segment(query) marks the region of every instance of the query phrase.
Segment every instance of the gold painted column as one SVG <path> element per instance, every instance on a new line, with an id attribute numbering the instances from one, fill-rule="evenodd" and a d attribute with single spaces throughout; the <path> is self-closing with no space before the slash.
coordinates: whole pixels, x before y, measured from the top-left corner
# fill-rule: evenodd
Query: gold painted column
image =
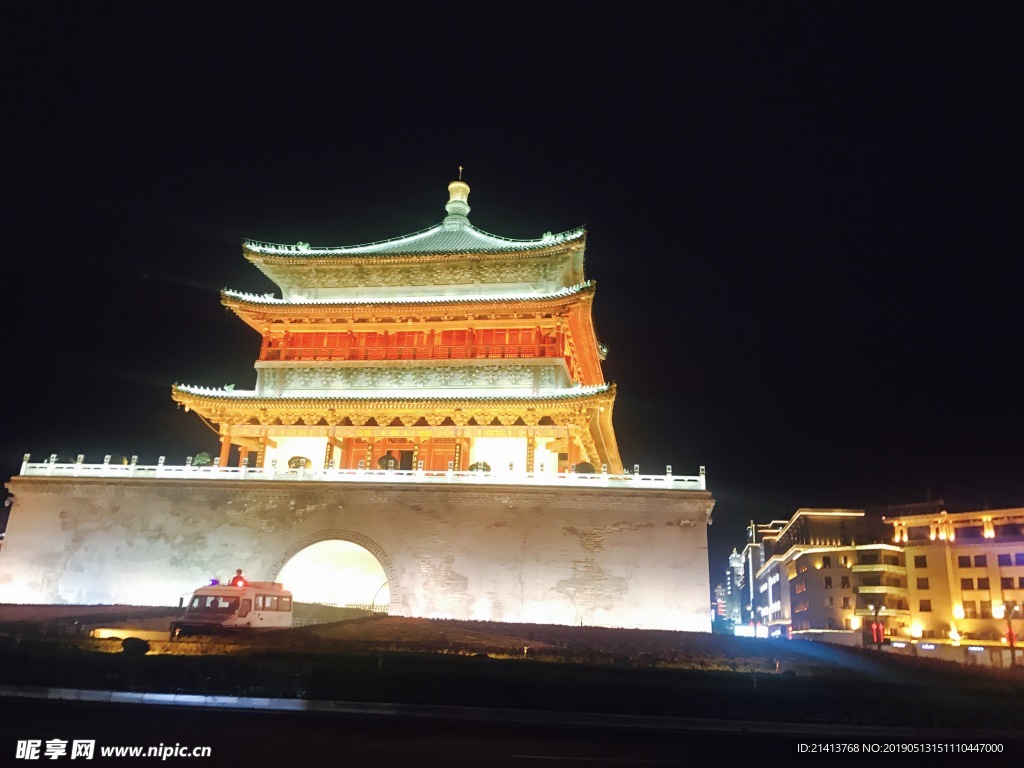
<path id="1" fill-rule="evenodd" d="M 238 466 L 241 467 L 247 458 L 249 452 L 249 448 L 245 446 L 239 446 L 239 455 Z"/>
<path id="2" fill-rule="evenodd" d="M 580 463 L 580 451 L 575 437 L 570 432 L 568 439 L 568 460 L 570 469 L 576 464 Z"/>
<path id="3" fill-rule="evenodd" d="M 219 466 L 223 467 L 226 466 L 230 455 L 231 441 L 229 436 L 221 436 L 221 447 L 219 457 Z"/>

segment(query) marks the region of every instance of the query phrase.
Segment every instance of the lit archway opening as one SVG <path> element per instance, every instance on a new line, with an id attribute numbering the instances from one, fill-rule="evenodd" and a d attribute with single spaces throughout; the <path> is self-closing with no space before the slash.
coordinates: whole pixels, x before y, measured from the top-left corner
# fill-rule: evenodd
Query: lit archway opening
<path id="1" fill-rule="evenodd" d="M 327 540 L 310 545 L 298 552 L 285 563 L 276 577 L 292 593 L 297 603 L 315 603 L 342 606 L 376 607 L 387 606 L 391 600 L 387 576 L 379 561 L 364 547 L 349 541 Z"/>

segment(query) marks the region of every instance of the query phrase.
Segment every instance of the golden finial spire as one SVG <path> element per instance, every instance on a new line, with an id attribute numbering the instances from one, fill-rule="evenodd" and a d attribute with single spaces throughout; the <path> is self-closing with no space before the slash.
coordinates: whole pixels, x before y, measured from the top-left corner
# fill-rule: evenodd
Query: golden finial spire
<path id="1" fill-rule="evenodd" d="M 470 210 L 468 203 L 468 197 L 470 190 L 469 185 L 462 180 L 463 166 L 458 166 L 459 178 L 448 185 L 449 200 L 445 207 L 448 214 L 443 223 L 447 226 L 452 227 L 464 226 L 468 224 L 467 216 Z"/>

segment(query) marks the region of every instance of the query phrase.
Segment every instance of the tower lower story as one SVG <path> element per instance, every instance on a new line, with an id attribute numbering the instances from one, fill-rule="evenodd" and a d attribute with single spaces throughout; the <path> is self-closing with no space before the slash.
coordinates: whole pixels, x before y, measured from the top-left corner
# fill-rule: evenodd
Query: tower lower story
<path id="1" fill-rule="evenodd" d="M 16 499 L 0 560 L 0 602 L 171 605 L 210 579 L 243 567 L 252 579 L 273 581 L 292 557 L 317 542 L 339 540 L 357 543 L 376 557 L 386 576 L 389 613 L 406 616 L 700 631 L 710 631 L 707 524 L 714 502 L 708 491 L 643 488 L 598 488 L 486 484 L 456 486 L 378 482 L 347 484 L 321 481 L 152 479 L 17 476 L 7 485 Z"/>

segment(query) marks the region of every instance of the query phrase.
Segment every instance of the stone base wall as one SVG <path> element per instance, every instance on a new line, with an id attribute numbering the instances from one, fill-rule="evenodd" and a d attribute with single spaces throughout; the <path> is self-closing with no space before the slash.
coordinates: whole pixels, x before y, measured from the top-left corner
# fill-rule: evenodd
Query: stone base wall
<path id="1" fill-rule="evenodd" d="M 705 491 L 551 488 L 511 486 L 456 486 L 270 481 L 111 479 L 16 477 L 8 485 L 15 499 L 0 557 L 0 603 L 48 603 L 172 605 L 214 576 L 225 576 L 242 566 L 251 579 L 274 580 L 287 560 L 306 547 L 329 538 L 356 542 L 377 556 L 389 581 L 391 615 L 701 631 L 710 631 L 707 521 L 715 501 Z"/>

